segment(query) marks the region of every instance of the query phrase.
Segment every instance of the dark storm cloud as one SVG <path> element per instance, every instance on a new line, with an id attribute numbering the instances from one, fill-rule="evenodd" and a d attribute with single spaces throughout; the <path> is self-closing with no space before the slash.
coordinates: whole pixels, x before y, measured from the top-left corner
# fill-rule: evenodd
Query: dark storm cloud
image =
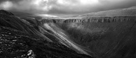
<path id="1" fill-rule="evenodd" d="M 10 10 L 14 11 L 14 10 L 19 12 L 23 12 L 37 14 L 37 13 L 40 14 L 38 13 L 47 14 L 60 14 L 58 15 L 63 14 L 61 15 L 66 14 L 81 14 L 93 12 L 102 11 L 114 9 L 128 8 L 129 7 L 136 6 L 136 0 L 95 0 L 97 1 L 93 0 L 89 0 L 93 2 L 88 2 L 91 3 L 84 6 L 80 5 L 74 6 L 71 5 L 65 6 L 57 4 L 57 1 L 59 1 L 59 0 L 51 0 L 54 1 L 54 2 L 49 3 L 54 6 L 53 7 L 49 9 L 46 9 L 46 3 L 41 2 L 37 5 L 33 4 L 30 4 L 34 1 L 38 2 L 43 0 L 1 0 L 1 2 L 0 6 L 3 6 L 1 7 L 0 8 L 3 9 Z M 88 0 L 82 0 L 85 1 L 90 1 Z M 65 0 L 60 0 L 60 1 L 64 1 Z M 70 1 L 75 1 L 73 0 L 72 0 Z M 95 2 L 99 1 L 98 2 L 98 3 Z M 43 4 L 42 6 L 40 5 Z M 9 2 L 6 2 L 7 1 Z"/>
<path id="2" fill-rule="evenodd" d="M 120 1 L 122 0 L 118 1 L 112 0 L 106 0 L 108 1 L 104 0 L 103 1 L 101 0 L 100 0 L 100 4 L 92 6 L 91 6 L 85 9 L 89 9 L 87 11 L 75 12 L 68 11 L 64 12 L 66 11 L 61 11 L 53 9 L 52 11 L 48 12 L 49 13 L 54 14 L 52 13 L 58 14 L 56 13 L 67 14 L 71 14 L 69 13 L 74 14 L 76 14 L 74 13 L 79 14 L 80 14 L 92 12 L 101 11 L 109 10 L 118 9 L 131 7 L 136 6 L 136 0 L 124 0 Z M 75 9 L 74 8 L 74 10 L 75 10 Z"/>

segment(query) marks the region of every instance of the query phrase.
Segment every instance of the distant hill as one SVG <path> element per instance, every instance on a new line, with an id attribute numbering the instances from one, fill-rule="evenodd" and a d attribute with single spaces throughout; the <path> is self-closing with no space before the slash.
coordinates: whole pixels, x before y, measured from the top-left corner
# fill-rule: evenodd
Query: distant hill
<path id="1" fill-rule="evenodd" d="M 19 12 L 11 11 L 12 12 L 16 15 L 22 17 L 38 17 L 48 19 L 73 19 L 71 18 L 76 19 L 80 19 L 88 17 L 107 17 L 120 16 L 136 16 L 136 6 L 132 7 L 120 9 L 117 9 L 104 11 L 94 12 L 89 13 L 80 15 L 62 15 L 64 16 L 60 15 L 56 15 L 59 17 L 44 16 L 36 16 L 32 14 L 28 13 Z"/>
<path id="2" fill-rule="evenodd" d="M 126 8 L 120 9 L 110 10 L 97 12 L 90 13 L 81 15 L 79 16 L 82 17 L 80 16 L 84 17 L 104 17 L 109 16 L 107 17 L 118 16 L 136 16 L 136 6 L 134 7 Z"/>

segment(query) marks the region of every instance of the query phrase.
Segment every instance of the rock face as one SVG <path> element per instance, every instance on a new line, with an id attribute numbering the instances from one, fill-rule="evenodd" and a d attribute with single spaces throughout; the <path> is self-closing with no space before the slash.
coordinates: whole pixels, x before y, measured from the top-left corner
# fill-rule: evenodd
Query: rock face
<path id="1" fill-rule="evenodd" d="M 30 22 L 29 22 L 24 19 L 22 19 L 16 16 L 11 13 L 1 10 L 0 13 L 0 58 L 92 58 L 91 56 L 83 55 L 85 54 L 80 54 L 65 46 L 59 43 L 51 42 L 50 42 L 44 39 L 47 39 L 45 38 L 44 38 L 37 34 L 38 33 L 36 25 L 37 24 L 33 22 L 32 21 L 30 25 Z M 34 25 L 32 25 L 32 23 L 36 24 Z M 52 35 L 51 37 L 53 37 Z"/>
<path id="2" fill-rule="evenodd" d="M 65 23 L 59 24 L 60 28 L 61 28 L 70 36 L 73 41 L 80 45 L 88 51 L 88 50 L 94 53 L 96 57 L 101 58 L 136 58 L 136 41 L 135 37 L 136 39 L 135 33 L 136 35 L 136 24 L 135 22 L 136 16 L 114 16 L 112 17 L 94 17 L 82 20 L 77 20 L 77 22 L 75 23 L 76 20 L 70 21 L 64 21 L 68 23 Z"/>

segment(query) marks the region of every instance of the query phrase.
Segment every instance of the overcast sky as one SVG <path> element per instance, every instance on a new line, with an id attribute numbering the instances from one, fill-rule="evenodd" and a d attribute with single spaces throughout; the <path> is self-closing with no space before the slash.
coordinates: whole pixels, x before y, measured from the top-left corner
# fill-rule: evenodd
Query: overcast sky
<path id="1" fill-rule="evenodd" d="M 3 9 L 13 11 L 28 13 L 37 14 L 81 14 L 94 12 L 108 10 L 114 9 L 125 8 L 129 7 L 136 6 L 136 0 L 48 0 L 50 1 L 46 0 L 1 0 L 0 3 L 0 9 Z"/>

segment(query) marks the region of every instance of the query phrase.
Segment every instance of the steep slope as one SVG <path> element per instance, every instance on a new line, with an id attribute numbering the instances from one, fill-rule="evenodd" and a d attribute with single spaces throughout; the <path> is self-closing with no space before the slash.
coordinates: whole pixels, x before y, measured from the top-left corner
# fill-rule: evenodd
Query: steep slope
<path id="1" fill-rule="evenodd" d="M 50 42 L 47 40 L 46 40 L 47 38 L 48 37 L 49 39 L 50 37 L 50 39 L 54 37 L 55 40 L 55 37 L 51 35 L 49 36 L 47 35 L 50 35 L 48 33 L 43 36 L 48 36 L 47 37 L 45 37 L 41 36 L 43 34 L 39 32 L 38 31 L 37 27 L 36 23 L 37 24 L 34 20 L 30 21 L 28 21 L 24 19 L 22 19 L 17 16 L 16 16 L 9 12 L 3 11 L 5 10 L 0 10 L 0 58 L 92 58 L 92 57 L 82 54 L 80 54 L 69 48 L 59 43 L 55 42 Z"/>

